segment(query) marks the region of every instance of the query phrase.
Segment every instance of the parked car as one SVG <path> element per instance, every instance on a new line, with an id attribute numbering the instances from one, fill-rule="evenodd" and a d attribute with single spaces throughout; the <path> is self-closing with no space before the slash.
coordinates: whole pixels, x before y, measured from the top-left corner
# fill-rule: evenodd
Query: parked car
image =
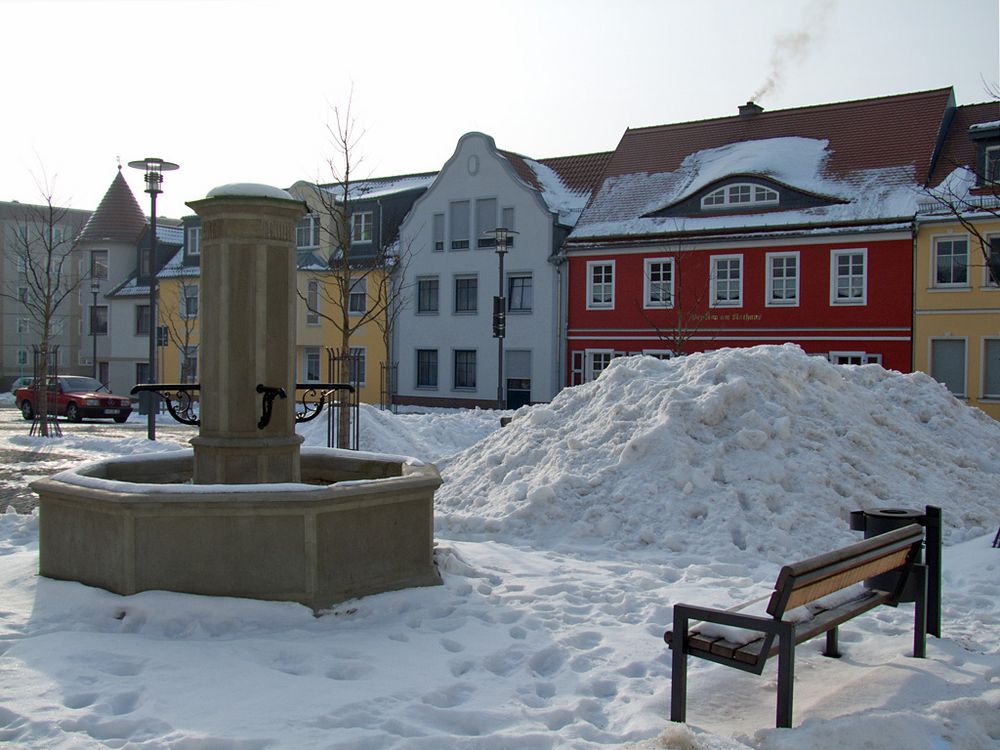
<path id="1" fill-rule="evenodd" d="M 21 376 L 14 380 L 9 390 L 13 394 L 19 389 L 28 387 L 34 378 L 31 376 Z"/>
<path id="2" fill-rule="evenodd" d="M 49 380 L 49 398 L 48 413 L 64 416 L 70 421 L 78 422 L 83 419 L 110 418 L 119 423 L 125 422 L 133 409 L 129 398 L 113 394 L 97 379 L 80 376 L 60 376 Z M 22 387 L 15 392 L 16 402 L 25 420 L 32 420 L 37 410 L 35 404 L 37 394 L 34 387 Z"/>

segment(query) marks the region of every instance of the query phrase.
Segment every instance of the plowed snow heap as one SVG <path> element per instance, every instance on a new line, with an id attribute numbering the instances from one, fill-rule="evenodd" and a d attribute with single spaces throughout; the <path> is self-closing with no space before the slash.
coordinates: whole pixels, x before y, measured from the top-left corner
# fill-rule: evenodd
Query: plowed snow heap
<path id="1" fill-rule="evenodd" d="M 651 546 L 738 560 L 750 553 L 774 561 L 827 549 L 859 538 L 846 524 L 851 509 L 941 505 L 944 511 L 946 545 L 989 532 L 1000 520 L 1000 423 L 956 400 L 942 385 L 923 373 L 904 375 L 875 365 L 839 366 L 806 354 L 795 345 L 722 350 L 664 361 L 646 357 L 616 358 L 595 382 L 564 390 L 552 403 L 518 411 L 512 423 L 443 465 L 446 483 L 438 493 L 438 525 L 441 532 L 548 546 L 594 544 L 626 548 Z"/>

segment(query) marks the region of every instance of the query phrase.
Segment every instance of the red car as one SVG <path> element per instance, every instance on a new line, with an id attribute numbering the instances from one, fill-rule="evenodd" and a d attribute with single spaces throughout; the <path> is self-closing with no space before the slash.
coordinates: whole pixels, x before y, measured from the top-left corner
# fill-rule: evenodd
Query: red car
<path id="1" fill-rule="evenodd" d="M 107 388 L 97 379 L 80 376 L 60 376 L 50 380 L 48 411 L 52 414 L 65 416 L 69 421 L 78 422 L 85 418 L 112 418 L 116 422 L 121 423 L 126 421 L 132 410 L 131 399 L 110 393 Z M 15 390 L 15 398 L 25 420 L 32 420 L 36 412 L 35 401 L 37 395 L 32 385 Z"/>

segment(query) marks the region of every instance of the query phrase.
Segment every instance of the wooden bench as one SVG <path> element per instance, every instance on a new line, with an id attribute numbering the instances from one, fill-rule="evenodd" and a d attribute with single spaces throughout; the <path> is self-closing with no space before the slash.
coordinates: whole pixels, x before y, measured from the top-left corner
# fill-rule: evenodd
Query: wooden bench
<path id="1" fill-rule="evenodd" d="M 826 633 L 825 656 L 839 657 L 837 633 L 839 625 L 880 605 L 897 606 L 909 576 L 915 577 L 915 613 L 913 657 L 924 658 L 927 623 L 927 569 L 917 562 L 925 532 L 920 525 L 912 524 L 782 568 L 766 608 L 767 617 L 740 612 L 756 602 L 749 602 L 728 611 L 682 604 L 673 606 L 673 628 L 663 636 L 672 650 L 671 721 L 685 722 L 686 711 L 687 655 L 695 656 L 759 675 L 768 659 L 778 654 L 778 672 L 776 726 L 791 727 L 795 645 Z M 896 570 L 902 572 L 893 591 L 885 591 L 872 588 L 826 607 L 818 600 L 874 576 Z M 693 620 L 747 630 L 748 642 L 739 642 L 711 632 L 711 627 L 689 629 Z M 789 615 L 793 609 L 804 606 L 808 609 Z"/>

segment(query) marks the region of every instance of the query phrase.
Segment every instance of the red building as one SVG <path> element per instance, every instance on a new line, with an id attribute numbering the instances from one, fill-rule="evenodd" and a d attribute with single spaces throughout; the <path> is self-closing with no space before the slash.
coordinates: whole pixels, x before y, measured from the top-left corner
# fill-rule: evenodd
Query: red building
<path id="1" fill-rule="evenodd" d="M 912 321 L 913 217 L 955 104 L 950 88 L 905 95 L 771 112 L 748 103 L 736 117 L 627 130 L 611 159 L 601 183 L 564 246 L 569 268 L 567 319 L 569 383 L 590 381 L 617 355 L 641 352 L 663 357 L 722 348 L 794 342 L 808 352 L 842 363 L 876 362 L 900 371 L 912 370 Z"/>

